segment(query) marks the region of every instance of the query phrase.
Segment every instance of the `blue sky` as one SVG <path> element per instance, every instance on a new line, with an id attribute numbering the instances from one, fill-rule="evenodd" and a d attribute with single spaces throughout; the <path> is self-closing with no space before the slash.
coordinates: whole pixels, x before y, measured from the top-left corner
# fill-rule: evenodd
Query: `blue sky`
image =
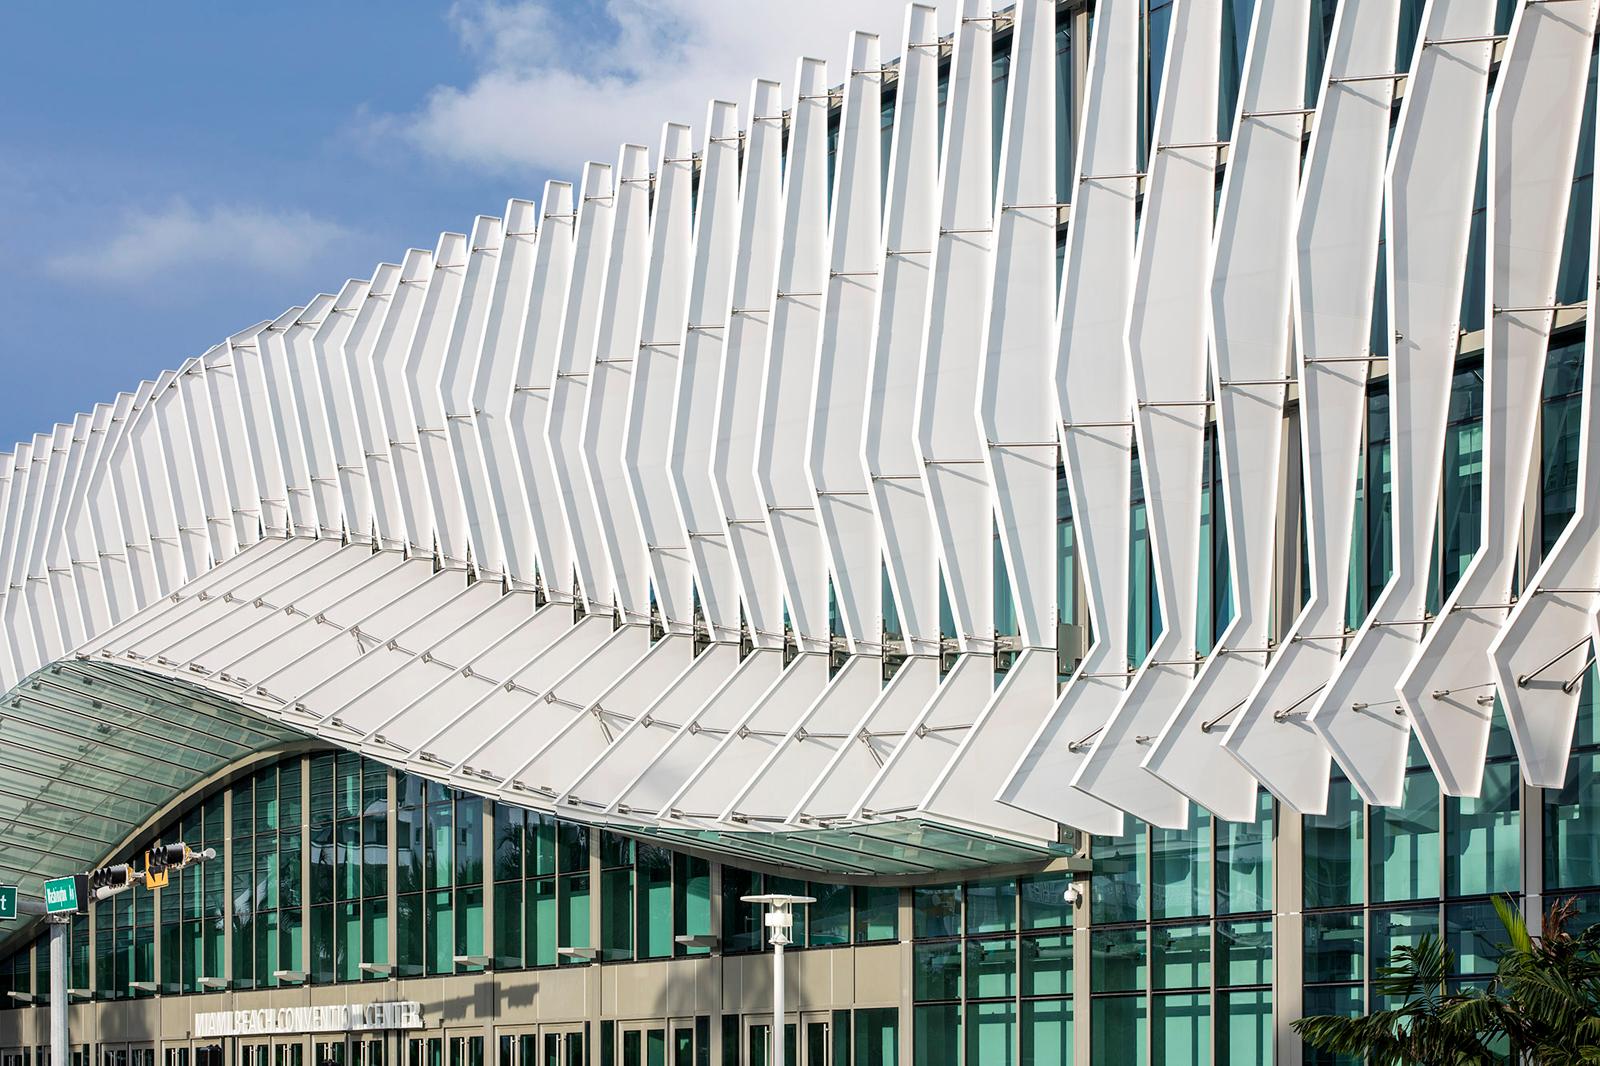
<path id="1" fill-rule="evenodd" d="M 475 214 L 499 214 L 508 196 L 538 197 L 548 177 L 575 179 L 586 158 L 612 159 L 625 139 L 655 147 L 667 119 L 699 124 L 713 95 L 745 103 L 753 76 L 789 79 L 801 53 L 826 59 L 837 83 L 851 28 L 880 33 L 885 59 L 898 54 L 904 15 L 901 0 L 461 0 L 455 4 L 286 2 L 277 4 L 7 5 L 0 17 L 0 356 L 8 387 L 0 391 L 0 449 L 116 395 L 255 321 L 269 318 L 417 246 L 433 247 L 441 230 L 467 230 Z"/>

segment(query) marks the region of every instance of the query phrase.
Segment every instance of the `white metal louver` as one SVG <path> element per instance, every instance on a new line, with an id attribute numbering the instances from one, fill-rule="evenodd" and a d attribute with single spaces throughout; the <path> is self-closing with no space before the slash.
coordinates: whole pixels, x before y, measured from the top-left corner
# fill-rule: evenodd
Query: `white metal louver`
<path id="1" fill-rule="evenodd" d="M 855 35 L 836 89 L 819 60 L 800 60 L 790 92 L 758 80 L 746 108 L 713 101 L 701 129 L 667 123 L 658 150 L 634 145 L 529 199 L 237 334 L 0 456 L 0 678 L 7 687 L 72 657 L 212 698 L 416 772 L 516 802 L 731 850 L 759 845 L 851 871 L 867 860 L 848 833 L 972 833 L 1053 855 L 1064 827 L 1117 834 L 1126 816 L 1184 826 L 1193 803 L 1222 819 L 1254 819 L 1261 785 L 1298 812 L 1323 810 L 1333 761 L 1372 803 L 1398 802 L 1412 727 L 1447 792 L 1474 794 L 1498 696 L 1531 783 L 1560 785 L 1595 630 L 1600 561 L 1592 340 L 1586 354 L 1578 513 L 1535 571 L 1526 516 L 1549 337 L 1584 309 L 1555 307 L 1567 215 L 1597 3 L 1521 4 L 1503 41 L 1492 0 L 1432 0 L 1409 69 L 1396 71 L 1399 0 L 1343 0 L 1321 75 L 1307 88 L 1309 5 L 1298 0 L 1256 5 L 1233 114 L 1219 115 L 1222 0 L 1177 0 L 1153 115 L 1146 115 L 1140 3 L 1097 4 L 1080 108 L 1065 115 L 1057 3 L 967 0 L 944 35 L 931 6 L 910 6 L 896 61 L 872 35 Z M 1483 538 L 1451 596 L 1429 604 L 1462 287 L 1486 295 Z M 1364 622 L 1348 594 L 1369 385 L 1386 379 L 1393 428 L 1393 577 Z M 1163 627 L 1141 663 L 1129 634 L 1135 469 Z M 1201 537 L 1226 529 L 1234 617 L 1215 641 L 1203 629 Z M 1485 268 L 1468 255 L 1480 143 L 1487 145 Z M 1081 663 L 1059 655 L 1063 621 L 1088 629 Z M 1222 506 L 1202 514 L 1212 433 Z M 1061 478 L 1071 499 L 1072 569 L 1064 569 Z M 1015 607 L 1015 633 L 996 633 L 996 589 Z M 1081 582 L 1083 612 L 1059 618 L 1064 590 Z M 1075 170 L 1064 196 L 1056 172 L 1070 146 Z"/>

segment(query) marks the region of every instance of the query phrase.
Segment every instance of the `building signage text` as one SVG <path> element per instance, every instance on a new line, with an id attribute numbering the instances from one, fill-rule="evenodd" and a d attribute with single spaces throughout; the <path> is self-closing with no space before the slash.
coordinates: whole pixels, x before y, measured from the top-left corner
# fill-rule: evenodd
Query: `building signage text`
<path id="1" fill-rule="evenodd" d="M 204 1012 L 194 1014 L 193 1037 L 198 1038 L 257 1035 L 262 1034 L 416 1029 L 423 1028 L 421 1003 L 414 1001 L 395 1001 L 360 1005 L 338 1005 Z"/>

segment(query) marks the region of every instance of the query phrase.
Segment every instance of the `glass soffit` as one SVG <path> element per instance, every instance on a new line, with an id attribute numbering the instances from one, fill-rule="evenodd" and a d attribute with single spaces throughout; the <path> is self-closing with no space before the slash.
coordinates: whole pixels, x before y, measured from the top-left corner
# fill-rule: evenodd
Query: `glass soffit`
<path id="1" fill-rule="evenodd" d="M 25 898 L 40 898 L 44 880 L 89 869 L 107 860 L 118 847 L 176 799 L 239 762 L 305 740 L 304 735 L 234 701 L 184 682 L 109 662 L 69 659 L 43 667 L 0 697 L 0 884 L 17 884 Z M 701 830 L 669 826 L 616 826 L 625 834 L 727 859 L 819 878 L 930 878 L 993 867 L 1043 864 L 1071 854 L 1065 845 L 1032 845 L 917 819 L 886 823 L 777 832 Z M 22 922 L 0 930 L 0 948 L 32 923 Z"/>
<path id="2" fill-rule="evenodd" d="M 116 664 L 65 660 L 38 670 L 0 697 L 0 883 L 18 885 L 24 898 L 40 898 L 44 880 L 83 871 L 104 861 L 119 845 L 179 796 L 243 759 L 304 739 L 296 732 L 182 682 L 154 679 Z M 13 932 L 0 928 L 0 945 Z"/>
<path id="3" fill-rule="evenodd" d="M 918 819 L 846 827 L 782 832 L 730 832 L 671 828 L 623 829 L 626 833 L 692 849 L 715 852 L 730 858 L 825 877 L 920 877 L 952 875 L 991 867 L 1042 864 L 1072 855 L 1069 845 L 1032 845 Z"/>

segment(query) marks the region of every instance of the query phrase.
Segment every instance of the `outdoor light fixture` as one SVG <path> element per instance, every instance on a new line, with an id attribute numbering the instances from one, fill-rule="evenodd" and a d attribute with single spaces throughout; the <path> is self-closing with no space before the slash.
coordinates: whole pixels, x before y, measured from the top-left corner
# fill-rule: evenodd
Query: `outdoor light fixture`
<path id="1" fill-rule="evenodd" d="M 130 981 L 128 987 L 131 991 L 153 993 L 157 992 L 157 986 L 155 982 L 147 981 Z"/>
<path id="2" fill-rule="evenodd" d="M 69 999 L 82 999 L 86 1000 L 92 998 L 92 990 L 81 988 L 67 988 L 67 995 Z"/>
<path id="3" fill-rule="evenodd" d="M 463 966 L 486 967 L 489 961 L 488 956 L 480 954 L 458 954 L 453 957 L 454 963 L 458 966 Z"/>
<path id="4" fill-rule="evenodd" d="M 393 970 L 392 965 L 387 963 L 379 963 L 363 962 L 359 964 L 359 970 L 364 973 L 382 977 L 389 977 Z"/>
<path id="5" fill-rule="evenodd" d="M 771 1051 L 769 1060 L 773 1066 L 785 1066 L 784 1024 L 785 1012 L 784 947 L 790 943 L 789 934 L 793 926 L 793 907 L 798 904 L 803 905 L 815 902 L 815 897 L 782 894 L 760 894 L 741 897 L 741 902 L 767 905 L 764 923 L 769 931 L 769 940 L 774 949 L 773 962 L 773 1024 L 770 1031 Z"/>
<path id="6" fill-rule="evenodd" d="M 228 988 L 228 980 L 220 977 L 199 977 L 198 984 L 203 988 L 220 990 Z"/>
<path id="7" fill-rule="evenodd" d="M 272 975 L 274 979 L 282 983 L 301 984 L 305 982 L 307 974 L 303 971 L 290 969 L 275 970 Z"/>
<path id="8" fill-rule="evenodd" d="M 556 954 L 560 956 L 587 961 L 594 961 L 598 956 L 598 950 L 592 947 L 561 947 Z"/>
<path id="9" fill-rule="evenodd" d="M 35 996 L 31 993 L 16 991 L 9 991 L 8 996 L 12 999 L 20 1003 L 31 1004 L 37 1001 Z"/>

